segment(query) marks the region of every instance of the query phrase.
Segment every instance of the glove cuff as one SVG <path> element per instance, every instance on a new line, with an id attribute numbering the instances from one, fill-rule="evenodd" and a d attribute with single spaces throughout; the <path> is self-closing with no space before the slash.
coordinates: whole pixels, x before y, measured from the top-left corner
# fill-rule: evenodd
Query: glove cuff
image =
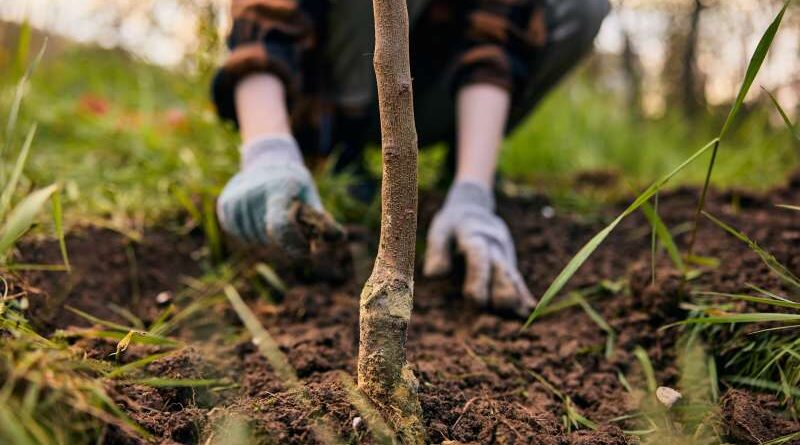
<path id="1" fill-rule="evenodd" d="M 282 164 L 296 164 L 303 165 L 303 160 L 301 152 L 295 139 L 289 135 L 284 136 L 269 136 L 253 140 L 248 142 L 241 147 L 241 168 L 243 171 L 256 166 Z"/>
<path id="2" fill-rule="evenodd" d="M 453 184 L 449 191 L 445 202 L 445 206 L 456 205 L 460 206 L 465 205 L 475 205 L 493 212 L 495 211 L 495 201 L 491 190 L 480 183 L 468 181 L 461 181 Z"/>

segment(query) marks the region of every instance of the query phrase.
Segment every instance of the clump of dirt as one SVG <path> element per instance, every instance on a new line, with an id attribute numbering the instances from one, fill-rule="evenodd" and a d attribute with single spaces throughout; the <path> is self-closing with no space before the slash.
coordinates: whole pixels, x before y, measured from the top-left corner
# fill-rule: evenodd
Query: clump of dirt
<path id="1" fill-rule="evenodd" d="M 479 310 L 461 298 L 459 277 L 432 280 L 417 276 L 414 312 L 408 340 L 409 360 L 419 381 L 428 439 L 432 443 L 521 444 L 634 444 L 639 440 L 621 431 L 629 426 L 612 420 L 638 409 L 639 396 L 628 391 L 619 376 L 623 374 L 634 388 L 645 386 L 633 349 L 643 347 L 653 363 L 658 384 L 675 385 L 678 375 L 675 352 L 679 329 L 658 329 L 687 316 L 679 304 L 688 298 L 688 288 L 663 253 L 657 257 L 656 276 L 651 275 L 649 226 L 640 214 L 627 219 L 576 275 L 566 290 L 593 289 L 586 298 L 617 333 L 611 355 L 606 357 L 607 334 L 580 308 L 571 307 L 537 320 L 529 329 L 522 329 L 522 322 Z M 109 383 L 113 398 L 138 422 L 164 443 L 197 444 L 210 435 L 222 413 L 237 414 L 266 443 L 296 444 L 317 443 L 311 424 L 321 417 L 348 443 L 373 443 L 343 387 L 341 373 L 353 375 L 357 353 L 358 299 L 362 283 L 349 276 L 344 282 L 308 281 L 308 275 L 280 270 L 290 289 L 277 304 L 264 300 L 247 279 L 240 282 L 240 290 L 305 383 L 312 411 L 278 379 L 254 345 L 243 335 L 235 317 L 221 305 L 196 316 L 210 320 L 206 331 L 178 330 L 178 338 L 193 345 L 146 367 L 145 374 L 168 378 L 218 378 L 231 380 L 236 385 L 223 391 L 159 389 L 139 384 Z M 203 272 L 195 259 L 203 246 L 198 235 L 178 236 L 156 228 L 137 243 L 104 229 L 87 228 L 68 237 L 75 270 L 71 275 L 36 272 L 19 277 L 30 290 L 31 314 L 39 325 L 54 329 L 88 323 L 63 309 L 67 304 L 103 318 L 121 319 L 109 303 L 126 308 L 149 323 L 163 310 L 158 294 L 180 290 L 184 277 L 197 277 Z M 587 219 L 573 214 L 541 212 L 551 205 L 544 196 L 499 200 L 499 212 L 508 222 L 517 244 L 520 268 L 534 294 L 540 295 L 577 250 L 614 215 L 613 209 L 598 218 Z M 796 273 L 800 273 L 800 228 L 797 214 L 773 206 L 799 196 L 800 175 L 787 186 L 762 197 L 742 192 L 716 193 L 707 210 L 750 235 Z M 690 288 L 732 292 L 744 291 L 748 283 L 771 289 L 782 288 L 756 255 L 706 220 L 701 226 L 695 252 L 719 260 L 719 267 L 705 267 Z M 800 426 L 777 415 L 761 397 L 739 390 L 728 392 L 720 418 L 731 441 L 742 444 L 770 439 Z M 684 227 L 693 219 L 698 191 L 686 188 L 661 195 L 660 212 L 668 227 Z M 49 262 L 59 258 L 55 242 L 38 242 L 22 246 L 24 262 Z M 566 399 L 581 415 L 600 425 L 596 431 L 574 428 L 567 419 Z M 441 201 L 428 198 L 422 202 L 422 230 Z M 106 443 L 143 443 L 112 428 Z M 89 354 L 101 359 L 110 353 L 106 345 L 83 343 Z M 675 240 L 684 249 L 689 235 L 682 232 Z M 341 267 L 328 257 L 328 268 Z"/>
<path id="2" fill-rule="evenodd" d="M 800 431 L 796 422 L 778 415 L 779 403 L 773 396 L 764 394 L 754 394 L 736 390 L 730 390 L 722 400 L 722 416 L 724 420 L 724 426 L 729 437 L 737 443 L 746 444 L 761 444 L 777 437 L 785 436 Z M 800 443 L 799 441 L 788 442 L 794 444 Z"/>

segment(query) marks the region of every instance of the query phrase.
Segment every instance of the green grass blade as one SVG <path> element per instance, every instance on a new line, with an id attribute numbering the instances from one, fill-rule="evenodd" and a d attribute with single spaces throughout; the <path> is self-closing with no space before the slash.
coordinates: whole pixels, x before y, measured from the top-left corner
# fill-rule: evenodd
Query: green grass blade
<path id="1" fill-rule="evenodd" d="M 791 121 L 786 113 L 772 93 L 767 89 L 762 87 L 762 88 L 768 96 L 775 107 L 779 113 L 785 124 L 795 138 L 800 141 L 800 133 L 798 133 L 795 126 Z"/>
<path id="2" fill-rule="evenodd" d="M 580 294 L 576 294 L 580 305 L 594 323 L 601 329 L 605 332 L 610 335 L 615 335 L 615 331 L 608 323 Z"/>
<path id="3" fill-rule="evenodd" d="M 800 322 L 800 314 L 774 313 L 743 313 L 741 314 L 735 314 L 696 318 L 692 318 L 676 323 L 677 325 L 686 324 L 720 324 L 743 323 L 755 323 L 776 322 L 791 323 Z"/>
<path id="4" fill-rule="evenodd" d="M 575 406 L 573 401 L 568 397 L 565 402 L 565 407 L 567 412 L 567 416 L 570 420 L 575 426 L 582 426 L 591 430 L 597 430 L 598 424 L 582 415 Z"/>
<path id="5" fill-rule="evenodd" d="M 281 352 L 278 344 L 266 330 L 241 298 L 237 291 L 231 286 L 225 286 L 225 293 L 234 309 L 245 326 L 252 336 L 254 343 L 262 354 L 269 362 L 275 372 L 282 381 L 290 386 L 299 385 L 299 381 L 294 370 L 288 361 L 287 357 Z"/>
<path id="6" fill-rule="evenodd" d="M 781 296 L 775 293 L 762 288 L 751 283 L 746 283 L 747 287 L 754 290 L 763 296 L 773 299 L 789 303 L 795 303 L 795 302 L 787 298 Z"/>
<path id="7" fill-rule="evenodd" d="M 654 183 L 635 199 L 632 204 L 610 224 L 597 234 L 586 244 L 579 251 L 559 274 L 546 291 L 524 325 L 523 329 L 528 327 L 538 317 L 551 301 L 563 288 L 570 279 L 614 229 L 618 226 L 621 221 L 639 208 L 658 192 L 669 180 L 716 144 L 719 139 L 715 139 L 700 149 L 677 167 Z"/>
<path id="8" fill-rule="evenodd" d="M 742 385 L 749 386 L 764 390 L 774 391 L 776 393 L 784 392 L 784 388 L 779 384 L 771 381 L 761 379 L 757 379 L 745 377 L 734 376 L 732 377 L 726 377 L 725 380 Z M 790 394 L 794 397 L 800 397 L 800 389 L 794 387 L 790 389 Z"/>
<path id="9" fill-rule="evenodd" d="M 131 383 L 139 384 L 156 388 L 182 388 L 220 386 L 230 384 L 230 382 L 224 379 L 175 379 L 152 377 L 154 378 L 148 378 L 132 380 Z"/>
<path id="10" fill-rule="evenodd" d="M 39 214 L 44 205 L 58 189 L 58 185 L 53 185 L 39 190 L 32 193 L 22 200 L 13 210 L 9 215 L 8 219 L 0 232 L 0 260 L 8 251 L 21 236 L 30 229 L 37 214 Z"/>
<path id="11" fill-rule="evenodd" d="M 712 152 L 694 219 L 687 252 L 688 257 L 692 256 L 701 214 L 704 210 L 711 179 L 720 143 L 728 133 L 730 127 L 741 108 L 754 80 L 760 69 L 777 32 L 791 0 L 787 0 L 776 17 L 762 36 L 750 61 L 735 101 L 722 128 L 714 146 Z"/>
<path id="12" fill-rule="evenodd" d="M 67 272 L 71 271 L 71 267 L 67 250 L 65 232 L 63 222 L 63 209 L 60 191 L 53 194 L 52 199 L 53 213 L 53 217 L 56 235 L 58 242 L 63 264 Z"/>
<path id="13" fill-rule="evenodd" d="M 657 388 L 657 384 L 656 380 L 653 366 L 646 351 L 638 345 L 634 351 L 634 355 L 640 363 L 641 367 L 646 379 L 647 384 L 647 388 L 650 393 L 655 393 Z"/>
<path id="14" fill-rule="evenodd" d="M 21 422 L 17 419 L 12 410 L 5 406 L 0 406 L 0 438 L 4 437 L 14 441 L 10 443 L 22 445 L 36 445 L 36 443 L 28 434 L 23 427 Z"/>
<path id="15" fill-rule="evenodd" d="M 121 317 L 131 325 L 134 329 L 142 331 L 146 330 L 146 328 L 143 321 L 127 308 L 117 305 L 113 303 L 108 303 L 108 308 L 113 312 Z"/>
<path id="16" fill-rule="evenodd" d="M 256 263 L 255 268 L 256 272 L 271 286 L 275 289 L 282 294 L 287 294 L 287 287 L 283 281 L 275 271 L 272 267 L 264 263 Z"/>
<path id="17" fill-rule="evenodd" d="M 583 310 L 597 326 L 607 334 L 605 355 L 607 359 L 612 356 L 616 338 L 616 333 L 614 330 L 602 316 L 600 313 L 595 310 L 581 294 L 576 292 L 575 297 Z"/>
<path id="18" fill-rule="evenodd" d="M 103 390 L 103 389 L 94 385 L 90 385 L 85 389 L 88 391 L 100 402 L 113 417 L 113 419 L 118 426 L 136 434 L 149 441 L 152 439 L 152 435 L 127 415 Z"/>
<path id="19" fill-rule="evenodd" d="M 4 217 L 7 212 L 16 189 L 23 170 L 28 158 L 31 146 L 37 130 L 37 124 L 31 126 L 26 138 L 18 156 L 8 181 L 4 186 L 0 199 L 0 221 L 3 221 Z"/>
<path id="20" fill-rule="evenodd" d="M 216 295 L 205 298 L 202 298 L 194 301 L 176 313 L 174 305 L 163 312 L 160 317 L 149 326 L 149 332 L 156 335 L 167 335 L 175 329 L 182 323 L 190 319 L 196 314 L 218 304 L 225 299 L 221 296 Z"/>
<path id="21" fill-rule="evenodd" d="M 312 405 L 306 394 L 305 387 L 297 376 L 295 371 L 275 340 L 263 326 L 247 305 L 233 286 L 225 285 L 224 292 L 235 311 L 253 338 L 253 342 L 270 365 L 283 384 L 296 393 L 304 408 L 311 412 Z M 312 416 L 313 420 L 312 427 L 317 439 L 324 444 L 337 444 L 341 443 L 334 430 L 323 417 Z"/>
<path id="22" fill-rule="evenodd" d="M 763 443 L 762 445 L 780 445 L 791 442 L 795 440 L 800 439 L 800 432 L 797 432 L 771 440 Z"/>
<path id="23" fill-rule="evenodd" d="M 207 244 L 210 250 L 212 259 L 216 262 L 222 258 L 222 239 L 216 217 L 216 213 L 214 200 L 210 197 L 205 197 L 203 200 L 203 228 Z"/>
<path id="24" fill-rule="evenodd" d="M 0 265 L 0 271 L 37 271 L 60 272 L 68 272 L 67 268 L 62 264 L 36 264 L 17 263 L 13 264 L 5 265 Z"/>
<path id="25" fill-rule="evenodd" d="M 686 274 L 686 267 L 678 248 L 670 231 L 663 221 L 659 216 L 656 208 L 650 206 L 648 202 L 642 205 L 642 210 L 653 228 L 656 235 L 660 243 L 664 247 L 673 263 L 680 272 Z"/>
<path id="26" fill-rule="evenodd" d="M 800 288 L 800 279 L 796 276 L 787 268 L 782 264 L 771 254 L 763 249 L 755 242 L 741 232 L 710 214 L 703 211 L 703 215 L 710 219 L 714 223 L 739 240 L 743 242 L 762 259 L 765 264 L 783 280 L 796 288 Z"/>
<path id="27" fill-rule="evenodd" d="M 20 24 L 18 36 L 18 40 L 14 65 L 14 74 L 17 76 L 21 75 L 28 58 L 30 50 L 30 46 L 32 34 L 32 29 L 29 21 L 26 19 Z"/>
<path id="28" fill-rule="evenodd" d="M 711 396 L 711 401 L 716 404 L 719 400 L 719 380 L 717 367 L 715 358 L 710 354 L 707 360 L 707 366 L 709 375 L 709 379 Z"/>
<path id="29" fill-rule="evenodd" d="M 0 159 L 9 151 L 14 140 L 14 134 L 21 105 L 27 83 L 35 69 L 41 60 L 47 47 L 47 40 L 45 40 L 37 56 L 29 66 L 26 72 L 18 82 L 14 97 L 7 121 L 4 144 L 0 148 Z M 3 176 L 0 176 L 0 186 L 5 183 Z M 2 169 L 0 169 L 0 175 L 2 175 Z"/>
<path id="30" fill-rule="evenodd" d="M 64 306 L 67 310 L 97 325 L 112 329 L 121 331 L 126 333 L 134 329 L 133 328 L 113 322 L 101 319 L 85 312 L 79 309 L 75 308 L 71 306 Z"/>
<path id="31" fill-rule="evenodd" d="M 566 401 L 566 395 L 561 392 L 542 375 L 528 369 L 529 374 L 545 387 L 546 391 L 547 390 L 557 397 L 563 401 Z"/>
<path id="32" fill-rule="evenodd" d="M 720 140 L 724 139 L 733 121 L 741 108 L 748 93 L 764 61 L 782 21 L 791 0 L 787 0 L 760 40 L 748 65 L 746 73 L 735 102 L 724 124 L 719 137 Z"/>
<path id="33" fill-rule="evenodd" d="M 108 378 L 117 378 L 138 369 L 142 368 L 155 361 L 172 354 L 172 352 L 165 352 L 163 353 L 153 354 L 143 358 L 115 368 L 104 375 Z"/>
<path id="34" fill-rule="evenodd" d="M 173 348 L 177 347 L 182 344 L 178 341 L 144 332 L 136 331 L 122 332 L 115 330 L 107 330 L 92 328 L 73 328 L 61 332 L 68 337 L 95 338 L 113 339 L 119 341 L 125 340 L 128 344 L 136 344 L 158 346 Z"/>
<path id="35" fill-rule="evenodd" d="M 656 228 L 654 222 L 649 217 L 648 220 L 651 224 L 651 281 L 654 286 L 656 283 L 657 249 L 657 239 L 658 237 Z M 651 214 L 656 218 L 658 218 L 658 194 L 657 192 L 654 198 L 654 202 Z M 649 203 L 646 203 L 642 208 L 643 210 L 648 207 L 649 207 Z"/>
<path id="36" fill-rule="evenodd" d="M 771 298 L 759 297 L 743 294 L 733 294 L 714 292 L 698 292 L 694 295 L 716 297 L 722 297 L 759 304 L 764 304 L 778 307 L 782 307 L 794 309 L 800 311 L 800 303 L 796 303 L 783 300 L 778 300 Z"/>

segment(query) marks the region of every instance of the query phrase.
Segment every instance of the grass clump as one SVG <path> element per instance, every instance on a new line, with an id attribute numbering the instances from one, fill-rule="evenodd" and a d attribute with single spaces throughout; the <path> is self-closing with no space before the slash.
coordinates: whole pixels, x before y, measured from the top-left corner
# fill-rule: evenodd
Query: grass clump
<path id="1" fill-rule="evenodd" d="M 26 304 L 24 293 L 14 294 L 5 288 L 0 309 L 0 334 L 3 338 L 0 354 L 0 381 L 4 382 L 0 390 L 0 443 L 27 445 L 73 443 L 88 443 L 100 436 L 107 425 L 112 425 L 139 437 L 147 438 L 149 434 L 127 417 L 109 396 L 100 377 L 108 365 L 83 357 L 83 352 L 60 341 L 48 339 L 37 334 L 21 313 Z"/>
<path id="2" fill-rule="evenodd" d="M 774 392 L 781 395 L 784 404 L 796 412 L 800 401 L 800 340 L 795 333 L 800 327 L 800 303 L 795 302 L 800 293 L 800 280 L 774 257 L 744 234 L 711 215 L 706 214 L 714 223 L 750 248 L 774 274 L 780 278 L 792 298 L 751 285 L 752 294 L 737 294 L 703 291 L 694 293 L 700 303 L 694 313 L 683 324 L 701 326 L 708 337 L 731 337 L 724 340 L 720 353 L 724 363 L 723 369 L 731 373 L 722 377 L 731 383 Z M 753 327 L 731 331 L 735 325 L 748 325 Z M 757 308 L 769 308 L 767 312 Z"/>

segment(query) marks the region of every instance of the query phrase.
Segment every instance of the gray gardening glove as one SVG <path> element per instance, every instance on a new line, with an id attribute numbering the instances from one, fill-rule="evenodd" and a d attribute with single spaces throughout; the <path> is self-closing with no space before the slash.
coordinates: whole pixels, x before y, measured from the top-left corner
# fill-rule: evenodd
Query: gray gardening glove
<path id="1" fill-rule="evenodd" d="M 434 218 L 428 234 L 424 270 L 425 276 L 437 276 L 450 272 L 452 265 L 453 246 L 464 256 L 466 263 L 466 274 L 463 294 L 483 307 L 491 307 L 497 310 L 512 312 L 522 317 L 528 316 L 537 302 L 529 291 L 517 268 L 514 244 L 507 226 L 495 213 L 495 204 L 491 191 L 478 183 L 470 182 L 458 182 L 451 187 L 443 207 Z"/>
<path id="2" fill-rule="evenodd" d="M 245 242 L 279 246 L 294 258 L 301 257 L 308 251 L 308 242 L 290 216 L 290 209 L 295 201 L 303 202 L 318 211 L 323 212 L 323 207 L 311 175 L 305 166 L 296 141 L 290 137 L 269 137 L 249 143 L 242 149 L 241 171 L 232 178 L 222 191 L 217 203 L 217 213 L 220 224 L 225 232 Z"/>

